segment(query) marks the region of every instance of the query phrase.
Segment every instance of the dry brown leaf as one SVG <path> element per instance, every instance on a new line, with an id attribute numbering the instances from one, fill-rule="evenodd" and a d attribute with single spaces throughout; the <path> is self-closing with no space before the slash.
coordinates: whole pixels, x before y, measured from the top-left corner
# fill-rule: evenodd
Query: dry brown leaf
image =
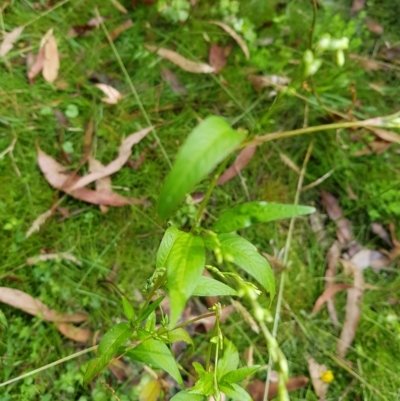
<path id="1" fill-rule="evenodd" d="M 142 401 L 157 401 L 161 392 L 161 385 L 159 381 L 160 380 L 152 380 L 146 384 L 139 395 L 139 400 Z"/>
<path id="2" fill-rule="evenodd" d="M 247 59 L 251 58 L 250 57 L 250 53 L 246 44 L 242 38 L 229 26 L 224 23 L 217 21 L 210 21 L 210 23 L 218 26 L 225 30 L 238 44 L 241 48 Z"/>
<path id="3" fill-rule="evenodd" d="M 368 129 L 378 137 L 383 140 L 390 143 L 396 143 L 400 144 L 400 135 L 392 131 L 387 130 L 379 128 L 370 128 Z"/>
<path id="4" fill-rule="evenodd" d="M 34 298 L 28 294 L 19 290 L 5 287 L 0 287 L 0 301 L 8 305 L 21 310 L 33 316 L 40 316 L 45 320 L 51 322 L 68 322 L 79 323 L 88 320 L 88 315 L 78 313 L 69 315 L 56 312 L 55 310 L 51 309 L 46 305 L 37 299 Z"/>
<path id="5" fill-rule="evenodd" d="M 261 92 L 263 88 L 268 87 L 276 87 L 279 89 L 286 86 L 290 83 L 289 79 L 285 77 L 276 75 L 252 75 L 248 77 L 250 81 L 251 82 L 253 87 L 257 92 Z"/>
<path id="6" fill-rule="evenodd" d="M 361 310 L 363 295 L 364 280 L 363 273 L 360 269 L 349 261 L 340 260 L 343 266 L 352 271 L 354 278 L 354 283 L 353 287 L 347 290 L 346 314 L 345 319 L 338 343 L 337 347 L 338 357 L 344 358 L 349 348 L 353 341 L 361 314 Z"/>
<path id="7" fill-rule="evenodd" d="M 334 196 L 330 194 L 325 191 L 321 191 L 322 202 L 324 206 L 329 217 L 336 223 L 337 227 L 337 237 L 340 243 L 343 244 L 348 243 L 353 240 L 353 237 L 351 228 L 351 224 L 349 220 L 343 217 L 343 212 L 339 205 L 338 200 Z"/>
<path id="8" fill-rule="evenodd" d="M 254 155 L 256 150 L 256 146 L 247 146 L 239 153 L 234 162 L 219 178 L 216 185 L 222 185 L 224 184 L 236 176 L 242 170 L 246 167 Z"/>
<path id="9" fill-rule="evenodd" d="M 265 382 L 260 380 L 254 380 L 249 386 L 247 391 L 250 394 L 254 401 L 263 401 L 264 399 Z M 286 388 L 287 388 L 289 392 L 295 391 L 308 386 L 309 381 L 307 377 L 303 376 L 298 376 L 296 377 L 291 377 L 286 384 Z M 274 399 L 278 394 L 278 386 L 277 379 L 273 382 L 271 381 L 269 385 L 268 400 Z"/>
<path id="10" fill-rule="evenodd" d="M 59 253 L 55 253 L 41 254 L 37 256 L 28 258 L 26 261 L 27 266 L 28 265 L 34 265 L 40 262 L 52 260 L 57 260 L 62 259 L 70 261 L 74 263 L 79 266 L 82 266 L 82 262 L 73 255 L 67 252 L 61 252 Z"/>
<path id="11" fill-rule="evenodd" d="M 281 270 L 281 271 L 285 270 L 285 266 L 282 262 L 281 260 L 274 256 L 264 252 L 261 252 L 261 253 L 267 260 L 273 269 Z"/>
<path id="12" fill-rule="evenodd" d="M 390 235 L 387 231 L 383 226 L 382 224 L 375 222 L 371 224 L 371 231 L 382 239 L 385 243 L 391 247 L 393 247 L 393 244 Z"/>
<path id="13" fill-rule="evenodd" d="M 378 272 L 383 268 L 389 267 L 391 260 L 389 257 L 378 251 L 371 250 L 366 248 L 363 248 L 355 254 L 350 258 L 351 263 L 358 267 L 359 269 L 363 270 L 369 267 L 373 269 Z"/>
<path id="14" fill-rule="evenodd" d="M 384 29 L 378 22 L 370 18 L 366 18 L 366 24 L 369 31 L 371 32 L 379 35 L 383 33 Z"/>
<path id="15" fill-rule="evenodd" d="M 0 57 L 2 57 L 6 55 L 13 48 L 14 44 L 18 39 L 22 33 L 24 29 L 24 26 L 21 26 L 14 29 L 10 32 L 5 34 L 4 38 L 1 44 L 0 45 Z"/>
<path id="16" fill-rule="evenodd" d="M 352 6 L 351 9 L 351 15 L 353 16 L 355 15 L 364 8 L 366 1 L 367 0 L 353 0 Z"/>
<path id="17" fill-rule="evenodd" d="M 182 95 L 184 96 L 188 94 L 186 87 L 184 86 L 173 72 L 168 69 L 162 69 L 161 72 L 161 76 L 164 81 L 169 84 L 170 87 L 173 92 L 177 94 Z"/>
<path id="18" fill-rule="evenodd" d="M 327 372 L 327 367 L 323 364 L 319 364 L 309 355 L 307 356 L 308 364 L 308 368 L 310 373 L 311 379 L 315 393 L 319 399 L 319 401 L 325 401 L 329 384 L 323 381 L 321 378 L 322 375 Z"/>
<path id="19" fill-rule="evenodd" d="M 52 34 L 48 39 L 43 47 L 44 49 L 44 55 L 43 64 L 42 75 L 45 80 L 50 83 L 54 82 L 57 78 L 60 65 L 58 50 L 57 44 L 56 40 Z"/>
<path id="20" fill-rule="evenodd" d="M 122 98 L 122 94 L 117 90 L 111 86 L 106 84 L 100 83 L 93 85 L 95 86 L 103 92 L 106 96 L 106 97 L 101 99 L 104 103 L 111 104 L 117 104 Z"/>
<path id="21" fill-rule="evenodd" d="M 133 26 L 133 22 L 130 18 L 123 23 L 123 24 L 118 26 L 110 32 L 110 37 L 113 42 L 118 36 L 119 38 L 120 34 L 128 29 Z"/>
<path id="22" fill-rule="evenodd" d="M 128 378 L 133 376 L 134 372 L 132 368 L 127 364 L 120 359 L 113 359 L 111 363 L 108 365 L 108 369 L 110 370 L 117 380 L 117 381 L 121 383 L 125 382 Z"/>
<path id="23" fill-rule="evenodd" d="M 334 281 L 336 274 L 337 267 L 341 253 L 341 247 L 338 241 L 335 241 L 330 248 L 328 252 L 326 257 L 327 263 L 327 269 L 325 273 L 325 291 L 329 289 L 333 284 L 334 286 Z M 327 299 L 327 308 L 332 322 L 336 328 L 339 328 L 339 322 L 335 306 L 334 299 Z"/>
<path id="24" fill-rule="evenodd" d="M 298 166 L 286 155 L 284 153 L 280 152 L 280 154 L 279 152 L 280 158 L 284 164 L 285 164 L 291 169 L 299 175 L 300 175 L 300 170 Z"/>
<path id="25" fill-rule="evenodd" d="M 66 127 L 68 127 L 69 123 L 69 121 L 65 114 L 61 112 L 61 111 L 57 109 L 53 109 L 53 113 L 57 120 L 60 125 L 65 128 Z"/>
<path id="26" fill-rule="evenodd" d="M 96 28 L 100 27 L 100 25 L 106 21 L 106 18 L 99 15 L 97 15 L 89 20 L 86 25 L 90 27 L 94 27 Z"/>
<path id="27" fill-rule="evenodd" d="M 35 60 L 31 66 L 30 67 L 27 73 L 28 80 L 31 85 L 34 83 L 34 78 L 41 72 L 43 68 L 44 58 L 44 47 L 40 47 L 38 54 L 36 56 Z"/>
<path id="28" fill-rule="evenodd" d="M 86 329 L 79 328 L 71 324 L 67 323 L 57 323 L 56 325 L 61 334 L 62 334 L 66 337 L 76 342 L 83 343 L 87 342 L 89 338 L 91 335 L 91 331 Z"/>
<path id="29" fill-rule="evenodd" d="M 40 228 L 53 213 L 54 212 L 52 208 L 51 208 L 37 217 L 34 221 L 31 226 L 26 233 L 26 238 L 30 237 L 33 233 L 37 232 Z"/>
<path id="30" fill-rule="evenodd" d="M 182 69 L 188 72 L 195 73 L 213 73 L 215 68 L 205 63 L 197 62 L 187 59 L 178 53 L 168 49 L 163 48 L 159 48 L 155 46 L 145 45 L 145 48 L 151 52 L 156 52 L 158 56 L 159 56 L 173 63 L 178 66 Z"/>
<path id="31" fill-rule="evenodd" d="M 216 74 L 220 72 L 225 66 L 227 62 L 227 58 L 231 52 L 232 48 L 231 46 L 224 46 L 226 47 L 219 46 L 212 44 L 210 48 L 209 55 L 209 63 L 213 68 L 214 66 L 214 73 Z"/>
<path id="32" fill-rule="evenodd" d="M 91 119 L 88 124 L 86 128 L 83 140 L 83 150 L 81 158 L 78 165 L 82 166 L 87 162 L 92 151 L 92 147 L 94 128 L 94 124 L 93 119 Z"/>
<path id="33" fill-rule="evenodd" d="M 316 301 L 313 308 L 312 313 L 317 313 L 327 301 L 331 300 L 335 295 L 336 293 L 353 287 L 352 285 L 343 283 L 336 283 L 338 284 L 333 284 L 326 288 Z"/>
<path id="34" fill-rule="evenodd" d="M 95 185 L 96 191 L 105 191 L 112 192 L 112 184 L 110 176 L 108 176 L 102 178 L 95 181 Z M 90 173 L 94 173 L 100 171 L 104 168 L 104 165 L 93 157 L 89 157 L 89 171 Z M 100 205 L 99 207 L 102 213 L 106 213 L 109 209 L 109 207 L 104 205 Z"/>
<path id="35" fill-rule="evenodd" d="M 87 175 L 78 179 L 70 188 L 71 192 L 84 187 L 91 183 L 100 179 L 111 175 L 117 172 L 122 168 L 129 158 L 131 156 L 132 150 L 131 151 L 132 146 L 138 143 L 149 133 L 153 130 L 153 127 L 148 127 L 141 130 L 126 137 L 119 148 L 117 158 L 108 164 L 103 168 L 95 172 L 87 174 Z"/>
<path id="36" fill-rule="evenodd" d="M 116 206 L 122 206 L 130 204 L 140 204 L 149 205 L 148 201 L 132 198 L 126 198 L 114 192 L 108 193 L 110 192 L 95 191 L 85 188 L 80 188 L 76 190 L 71 190 L 70 186 L 79 181 L 82 177 L 65 170 L 65 167 L 38 148 L 38 164 L 48 183 L 55 188 L 63 191 L 76 198 L 86 202 L 99 205 Z"/>

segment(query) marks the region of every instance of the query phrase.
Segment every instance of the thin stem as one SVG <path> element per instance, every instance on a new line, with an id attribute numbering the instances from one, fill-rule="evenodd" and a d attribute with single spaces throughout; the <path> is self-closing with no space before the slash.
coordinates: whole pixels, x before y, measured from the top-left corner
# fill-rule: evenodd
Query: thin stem
<path id="1" fill-rule="evenodd" d="M 282 303 L 284 286 L 285 280 L 285 271 L 283 270 L 281 277 L 277 301 L 277 303 L 272 333 L 272 337 L 276 339 L 280 317 L 280 312 Z M 299 177 L 297 188 L 295 196 L 294 203 L 296 205 L 298 204 L 306 170 L 307 165 L 311 155 L 313 147 L 313 142 L 311 142 L 308 148 Z M 283 259 L 283 263 L 286 267 L 288 261 L 289 253 L 294 227 L 295 218 L 291 218 L 290 223 L 287 239 L 286 238 L 285 250 Z M 263 401 L 267 401 L 268 397 L 269 386 L 272 369 L 273 360 L 270 353 L 266 380 L 265 385 L 264 396 Z"/>
<path id="2" fill-rule="evenodd" d="M 310 28 L 310 37 L 309 48 L 312 52 L 313 48 L 313 38 L 316 24 L 317 16 L 317 0 L 311 0 L 313 7 L 313 17 L 312 24 Z"/>
<path id="3" fill-rule="evenodd" d="M 150 293 L 148 294 L 147 299 L 145 303 L 141 309 L 140 312 L 141 313 L 148 307 L 150 303 L 153 296 L 156 292 L 164 283 L 167 277 L 167 271 L 165 271 L 163 275 L 157 279 L 156 283 L 155 283 L 151 289 Z"/>

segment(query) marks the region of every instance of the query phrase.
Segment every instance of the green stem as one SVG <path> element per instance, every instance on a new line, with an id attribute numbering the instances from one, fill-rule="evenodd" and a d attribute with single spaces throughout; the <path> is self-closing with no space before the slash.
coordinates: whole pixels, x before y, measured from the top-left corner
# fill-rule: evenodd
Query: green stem
<path id="1" fill-rule="evenodd" d="M 149 305 L 151 301 L 152 298 L 158 289 L 165 283 L 167 276 L 167 271 L 165 271 L 163 275 L 157 279 L 156 283 L 155 283 L 151 289 L 149 294 L 148 295 L 145 303 L 141 309 L 139 314 L 143 312 Z"/>
<path id="2" fill-rule="evenodd" d="M 316 24 L 317 16 L 317 1 L 315 0 L 311 0 L 311 1 L 313 5 L 313 17 L 312 24 L 310 30 L 310 39 L 309 48 L 312 52 L 313 48 L 313 38 Z"/>

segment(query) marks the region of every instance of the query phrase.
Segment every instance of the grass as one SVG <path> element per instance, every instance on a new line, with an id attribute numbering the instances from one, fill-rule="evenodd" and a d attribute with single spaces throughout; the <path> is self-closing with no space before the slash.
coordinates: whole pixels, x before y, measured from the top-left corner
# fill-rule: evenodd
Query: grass
<path id="1" fill-rule="evenodd" d="M 239 47 L 235 46 L 221 77 L 186 73 L 144 51 L 143 43 L 155 43 L 175 49 L 190 58 L 206 60 L 209 46 L 204 39 L 205 34 L 214 42 L 226 44 L 231 40 L 223 31 L 206 21 L 218 17 L 202 2 L 186 24 L 171 24 L 153 8 L 141 6 L 124 16 L 108 2 L 69 1 L 46 14 L 46 8 L 36 11 L 32 2 L 24 0 L 5 8 L 2 16 L 6 32 L 21 24 L 28 24 L 17 47 L 8 54 L 0 74 L 0 151 L 17 136 L 13 163 L 8 154 L 0 160 L 1 285 L 20 289 L 38 298 L 54 309 L 65 312 L 87 311 L 91 316 L 87 326 L 102 333 L 122 316 L 119 291 L 103 281 L 114 271 L 114 285 L 130 299 L 135 300 L 134 289 L 141 289 L 153 271 L 155 253 L 164 229 L 156 219 L 155 208 L 159 189 L 169 167 L 159 145 L 138 170 L 125 168 L 113 177 L 113 185 L 129 189 L 122 194 L 149 199 L 153 206 L 114 208 L 104 215 L 97 208 L 67 197 L 60 206 L 83 212 L 62 222 L 55 216 L 38 232 L 26 240 L 24 234 L 38 215 L 46 211 L 61 195 L 48 186 L 36 165 L 35 140 L 47 153 L 59 157 L 62 144 L 73 147 L 72 166 L 76 166 L 81 153 L 84 127 L 92 117 L 96 125 L 95 154 L 102 162 L 114 158 L 122 137 L 147 125 L 138 103 L 102 30 L 98 29 L 81 38 L 68 38 L 66 34 L 72 25 L 85 23 L 94 16 L 95 7 L 108 18 L 104 26 L 110 31 L 131 16 L 135 24 L 115 41 L 117 51 L 168 156 L 172 161 L 179 146 L 198 120 L 210 114 L 221 114 L 238 128 L 246 129 L 253 135 L 301 127 L 306 114 L 309 126 L 327 122 L 327 115 L 311 92 L 302 88 L 299 62 L 307 46 L 312 13 L 308 1 L 289 0 L 270 17 L 271 26 L 257 26 L 257 37 L 271 36 L 276 40 L 270 46 L 251 49 L 252 58 L 247 62 Z M 395 371 L 400 355 L 398 340 L 400 331 L 398 298 L 399 276 L 396 268 L 379 274 L 366 271 L 366 281 L 380 289 L 366 291 L 362 316 L 356 338 L 348 358 L 352 363 L 345 367 L 335 356 L 337 334 L 324 311 L 311 317 L 312 305 L 323 289 L 326 249 L 317 240 L 306 219 L 299 219 L 296 224 L 289 260 L 278 339 L 290 363 L 291 375 L 307 374 L 306 354 L 310 353 L 334 371 L 335 379 L 329 390 L 329 399 L 336 401 L 355 377 L 347 399 L 390 400 L 400 399 L 398 378 Z M 304 184 L 312 182 L 334 168 L 334 173 L 319 186 L 301 193 L 301 203 L 315 205 L 321 210 L 319 190 L 323 189 L 338 196 L 346 216 L 351 219 L 357 240 L 362 244 L 378 248 L 383 245 L 369 231 L 370 222 L 397 223 L 400 215 L 397 204 L 400 194 L 398 145 L 392 145 L 384 154 L 355 157 L 354 152 L 365 147 L 371 136 L 358 140 L 350 130 L 338 133 L 330 132 L 282 140 L 262 146 L 242 174 L 251 198 L 291 203 L 294 198 L 298 176 L 281 162 L 278 152 L 284 152 L 300 167 L 312 137 L 315 141 Z M 2 304 L 8 326 L 0 326 L 1 382 L 84 349 L 62 337 L 54 326 Z M 396 70 L 367 73 L 350 60 L 340 70 L 328 54 L 323 66 L 313 80 L 322 104 L 344 112 L 351 103 L 350 85 L 354 83 L 361 106 L 355 109 L 355 116 L 366 117 L 389 114 L 397 109 L 399 84 Z M 110 390 L 98 381 L 89 388 L 81 387 L 82 366 L 91 356 L 85 355 L 0 390 L 0 400 L 110 400 Z M 368 33 L 362 21 L 363 15 L 348 21 L 349 1 L 319 9 L 315 39 L 328 31 L 333 37 L 349 36 L 350 51 L 370 56 L 385 37 L 393 42 L 399 39 L 392 17 L 396 5 L 382 0 L 367 9 L 368 15 L 379 20 L 387 32 L 382 39 Z M 68 84 L 64 90 L 48 84 L 38 76 L 33 87 L 27 83 L 25 61 L 28 47 L 36 53 L 40 39 L 50 27 L 54 28 L 62 58 L 59 80 Z M 284 74 L 292 78 L 293 86 L 311 102 L 307 112 L 304 101 L 294 96 L 280 95 L 276 98 L 255 92 L 246 77 L 248 73 Z M 281 222 L 249 228 L 244 235 L 261 250 L 271 253 L 284 247 L 289 222 Z M 256 343 L 255 362 L 264 364 L 269 359 L 261 337 L 253 335 L 239 316 L 234 315 L 224 329 L 227 336 L 237 340 L 241 352 Z M 248 200 L 239 177 L 214 191 L 209 209 L 212 216 L 234 204 Z M 118 105 L 108 106 L 100 101 L 101 95 L 88 78 L 92 72 L 106 74 L 125 96 Z M 29 258 L 44 251 L 71 252 L 84 263 L 81 268 L 67 261 L 50 261 L 18 268 Z M 160 68 L 170 68 L 186 86 L 189 94 L 185 99 L 173 93 L 160 77 Z M 117 382 L 107 370 L 100 378 L 113 386 L 120 400 L 137 399 L 139 387 Z M 79 113 L 65 130 L 49 112 L 49 107 L 65 111 L 69 105 L 77 106 Z M 293 400 L 317 400 L 310 386 L 292 395 Z M 192 217 L 190 208 L 184 206 L 174 217 L 175 222 L 183 224 Z M 133 160 L 155 140 L 149 137 L 134 147 Z M 341 322 L 344 318 L 345 293 L 337 296 Z M 331 242 L 335 237 L 335 226 L 328 221 L 326 231 Z M 256 14 L 253 0 L 245 11 L 251 20 Z M 382 95 L 368 85 L 372 82 L 382 85 Z M 348 185 L 359 198 L 351 201 L 347 194 Z M 194 189 L 205 192 L 207 180 Z M 200 353 L 204 338 L 199 336 L 196 340 Z"/>

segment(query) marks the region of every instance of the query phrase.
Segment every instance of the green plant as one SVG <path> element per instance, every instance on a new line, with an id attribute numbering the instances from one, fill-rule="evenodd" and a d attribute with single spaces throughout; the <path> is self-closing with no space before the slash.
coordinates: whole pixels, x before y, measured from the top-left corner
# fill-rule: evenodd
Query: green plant
<path id="1" fill-rule="evenodd" d="M 190 296 L 235 296 L 248 304 L 252 314 L 260 326 L 268 347 L 273 362 L 278 363 L 280 374 L 279 386 L 282 399 L 288 399 L 285 384 L 289 374 L 286 359 L 266 325 L 272 318 L 269 310 L 262 307 L 258 299 L 266 292 L 272 302 L 275 295 L 275 283 L 271 267 L 267 261 L 252 244 L 236 232 L 254 224 L 312 213 L 314 208 L 306 206 L 286 205 L 263 202 L 251 202 L 235 206 L 224 212 L 211 227 L 202 227 L 202 216 L 218 178 L 229 160 L 231 154 L 245 142 L 245 133 L 233 130 L 221 117 L 210 116 L 194 129 L 181 148 L 161 190 L 157 213 L 164 220 L 169 218 L 185 197 L 197 183 L 205 178 L 219 165 L 213 176 L 190 231 L 185 232 L 172 225 L 166 231 L 157 252 L 156 268 L 146 287 L 145 302 L 137 314 L 127 299 L 122 299 L 123 307 L 127 322 L 118 323 L 105 333 L 97 349 L 97 358 L 88 363 L 84 377 L 86 383 L 90 381 L 112 361 L 116 354 L 165 370 L 183 387 L 183 382 L 178 364 L 169 348 L 170 343 L 181 340 L 191 341 L 184 327 L 192 323 L 194 319 L 177 324 Z M 219 320 L 222 308 L 218 302 L 211 309 L 210 313 L 200 316 L 196 320 L 209 316 L 215 316 L 215 324 L 207 349 L 205 367 L 195 361 L 193 365 L 198 375 L 194 386 L 183 390 L 173 397 L 173 401 L 202 400 L 210 396 L 220 401 L 220 394 L 224 393 L 233 399 L 248 400 L 252 399 L 239 384 L 244 378 L 258 370 L 259 366 L 239 367 L 239 355 L 234 345 L 224 336 Z M 169 316 L 162 313 L 158 323 L 156 312 L 164 298 L 165 293 L 169 295 L 171 312 Z M 216 262 L 216 266 L 206 264 L 206 249 L 211 250 L 214 256 L 210 263 Z M 242 269 L 257 282 L 257 286 L 237 272 L 237 268 Z M 203 276 L 204 269 L 209 270 L 217 279 Z"/>

